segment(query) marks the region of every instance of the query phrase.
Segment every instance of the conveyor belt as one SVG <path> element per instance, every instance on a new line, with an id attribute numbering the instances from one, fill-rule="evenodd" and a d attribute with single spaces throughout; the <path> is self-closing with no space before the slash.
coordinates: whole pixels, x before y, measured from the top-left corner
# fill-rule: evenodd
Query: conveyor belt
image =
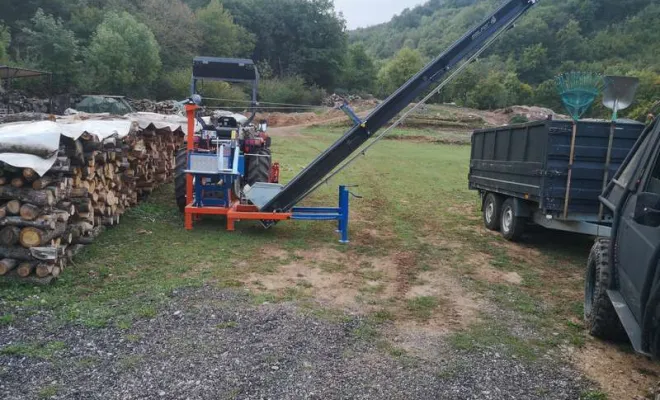
<path id="1" fill-rule="evenodd" d="M 380 105 L 360 124 L 353 127 L 288 183 L 283 190 L 262 208 L 262 212 L 288 212 L 305 197 L 309 190 L 357 150 L 370 138 L 419 96 L 438 82 L 453 68 L 487 44 L 491 37 L 512 24 L 535 4 L 538 0 L 511 0 L 498 9 L 475 28 L 465 35 L 413 77 Z"/>

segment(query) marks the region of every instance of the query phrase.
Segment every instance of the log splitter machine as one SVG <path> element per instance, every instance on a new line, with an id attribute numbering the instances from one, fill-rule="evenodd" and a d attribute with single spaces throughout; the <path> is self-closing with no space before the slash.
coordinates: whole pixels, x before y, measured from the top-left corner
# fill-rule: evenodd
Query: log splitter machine
<path id="1" fill-rule="evenodd" d="M 259 74 L 256 66 L 252 60 L 198 57 L 193 60 L 192 95 L 185 106 L 187 121 L 186 147 L 177 154 L 175 188 L 177 203 L 184 214 L 186 229 L 193 230 L 193 221 L 204 215 L 221 215 L 226 217 L 228 231 L 235 230 L 235 222 L 242 220 L 258 220 L 269 226 L 278 221 L 290 219 L 336 221 L 341 243 L 348 243 L 349 200 L 351 193 L 348 186 L 340 186 L 338 207 L 295 207 L 285 212 L 277 211 L 264 212 L 259 209 L 284 188 L 279 183 L 279 164 L 272 163 L 271 148 L 271 139 L 267 134 L 267 121 L 253 122 L 256 115 Z M 209 118 L 203 118 L 201 105 L 203 98 L 196 92 L 200 80 L 222 81 L 236 83 L 248 83 L 252 85 L 252 97 L 250 107 L 250 117 L 218 110 Z"/>

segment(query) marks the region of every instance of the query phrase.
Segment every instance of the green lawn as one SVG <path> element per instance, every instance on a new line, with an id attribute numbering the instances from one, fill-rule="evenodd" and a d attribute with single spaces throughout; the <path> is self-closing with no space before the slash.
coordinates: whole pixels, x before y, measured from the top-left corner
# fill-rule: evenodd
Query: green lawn
<path id="1" fill-rule="evenodd" d="M 451 276 L 466 294 L 520 316 L 513 323 L 528 324 L 539 332 L 533 340 L 512 336 L 509 325 L 483 310 L 473 322 L 459 330 L 455 342 L 462 349 L 498 343 L 516 353 L 534 356 L 559 344 L 582 344 L 580 306 L 582 265 L 586 257 L 585 241 L 568 240 L 555 246 L 541 241 L 522 248 L 535 252 L 531 257 L 516 251 L 497 236 L 481 229 L 477 195 L 467 189 L 469 147 L 405 140 L 386 140 L 376 146 L 372 151 L 308 199 L 305 203 L 335 205 L 337 184 L 360 185 L 353 190 L 364 198 L 352 200 L 351 245 L 339 245 L 332 224 L 313 222 L 284 222 L 267 231 L 252 222 L 239 222 L 237 232 L 226 233 L 223 220 L 210 219 L 199 222 L 193 232 L 183 230 L 183 221 L 172 200 L 172 187 L 166 186 L 124 217 L 120 226 L 107 232 L 81 255 L 56 284 L 47 288 L 0 282 L 0 295 L 10 307 L 0 313 L 0 324 L 14 321 L 42 309 L 53 309 L 58 324 L 81 324 L 94 327 L 113 325 L 127 330 L 135 319 L 154 317 L 173 289 L 208 284 L 223 287 L 246 285 L 254 290 L 256 301 L 293 300 L 308 303 L 316 297 L 315 281 L 300 280 L 289 287 L 269 290 L 265 281 L 279 274 L 283 265 L 301 263 L 319 270 L 320 277 L 350 275 L 356 288 L 352 303 L 364 306 L 364 313 L 373 315 L 376 324 L 394 320 L 410 320 L 422 324 L 439 320 L 457 289 L 447 291 L 442 282 L 432 282 L 435 276 Z M 283 181 L 288 181 L 342 133 L 339 129 L 309 128 L 302 137 L 276 137 L 273 153 L 282 166 Z M 487 267 L 489 273 L 521 276 L 521 284 L 485 280 L 481 270 Z M 322 249 L 338 254 L 337 261 L 309 258 L 309 249 Z M 379 269 L 379 263 L 392 259 L 392 270 Z M 415 294 L 416 289 L 428 289 L 429 293 Z"/>

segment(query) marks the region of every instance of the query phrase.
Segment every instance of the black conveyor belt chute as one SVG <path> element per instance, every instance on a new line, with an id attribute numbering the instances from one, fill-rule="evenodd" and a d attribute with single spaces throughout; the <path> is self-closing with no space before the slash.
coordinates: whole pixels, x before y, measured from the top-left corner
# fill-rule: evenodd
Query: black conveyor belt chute
<path id="1" fill-rule="evenodd" d="M 430 63 L 382 103 L 365 119 L 364 123 L 353 127 L 288 183 L 283 190 L 261 209 L 265 212 L 280 211 L 288 211 L 304 198 L 308 191 L 357 150 L 374 134 L 402 111 L 420 95 L 441 79 L 451 69 L 483 47 L 491 37 L 505 27 L 509 26 L 535 4 L 537 0 L 511 0 L 498 9 L 479 25 L 456 42 L 446 51 Z"/>

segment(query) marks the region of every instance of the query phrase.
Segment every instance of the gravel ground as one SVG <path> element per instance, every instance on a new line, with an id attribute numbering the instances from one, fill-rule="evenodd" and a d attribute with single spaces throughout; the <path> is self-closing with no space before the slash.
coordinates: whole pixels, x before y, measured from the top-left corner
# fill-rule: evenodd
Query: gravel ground
<path id="1" fill-rule="evenodd" d="M 577 399 L 589 383 L 569 367 L 549 361 L 530 363 L 487 352 L 460 352 L 438 342 L 438 352 L 444 356 L 436 361 L 425 361 L 406 355 L 397 357 L 379 347 L 373 337 L 358 334 L 367 324 L 358 318 L 333 319 L 316 317 L 302 312 L 293 304 L 252 305 L 249 296 L 242 291 L 203 288 L 172 293 L 170 304 L 153 319 L 137 321 L 128 331 L 114 328 L 90 329 L 74 326 L 56 326 L 49 315 L 42 313 L 9 326 L 0 327 L 0 349 L 12 344 L 38 341 L 42 343 L 61 342 L 47 358 L 0 355 L 0 399 L 54 398 L 59 399 Z"/>

